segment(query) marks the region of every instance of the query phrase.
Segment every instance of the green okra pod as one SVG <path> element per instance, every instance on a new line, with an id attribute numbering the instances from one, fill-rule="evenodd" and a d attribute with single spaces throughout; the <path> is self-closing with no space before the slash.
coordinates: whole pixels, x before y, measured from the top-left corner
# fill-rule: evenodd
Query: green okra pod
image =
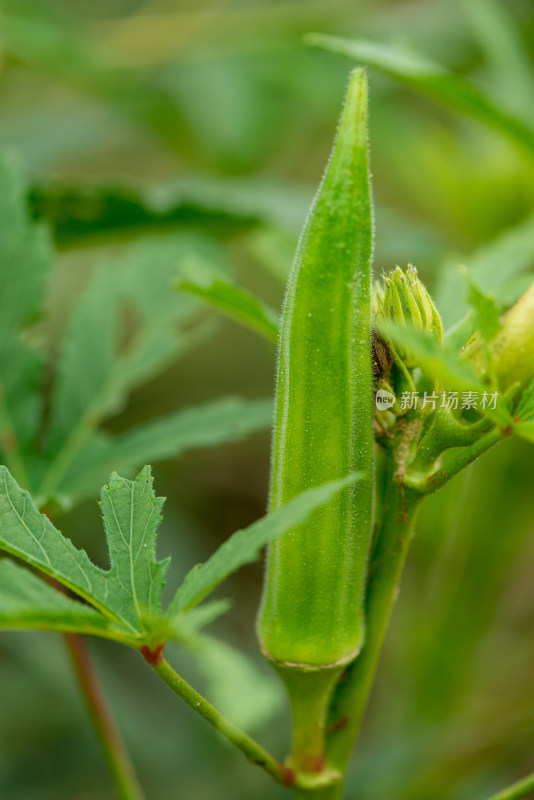
<path id="1" fill-rule="evenodd" d="M 313 730 L 308 713 L 316 714 L 316 738 L 320 738 L 321 720 L 332 684 L 344 664 L 355 658 L 362 647 L 364 636 L 362 601 L 372 523 L 373 416 L 372 371 L 370 347 L 370 306 L 373 227 L 367 140 L 367 81 L 363 69 L 352 73 L 331 157 L 303 231 L 288 282 L 281 326 L 271 473 L 271 508 L 279 507 L 304 490 L 355 471 L 363 472 L 363 478 L 338 494 L 335 499 L 315 512 L 306 524 L 300 525 L 270 546 L 258 630 L 262 651 L 279 668 L 291 695 L 294 719 L 294 743 L 301 740 L 304 725 Z M 320 769 L 320 752 L 317 763 L 301 758 L 300 768 Z"/>

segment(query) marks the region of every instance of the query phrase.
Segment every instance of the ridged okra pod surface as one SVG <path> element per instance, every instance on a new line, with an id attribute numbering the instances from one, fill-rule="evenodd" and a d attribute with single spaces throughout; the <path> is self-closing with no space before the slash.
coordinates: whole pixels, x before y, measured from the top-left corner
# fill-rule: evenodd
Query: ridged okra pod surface
<path id="1" fill-rule="evenodd" d="M 373 228 L 367 141 L 367 84 L 364 70 L 353 71 L 331 156 L 306 223 L 288 281 L 281 326 L 272 455 L 270 507 L 276 509 L 304 490 L 360 470 L 365 476 L 338 494 L 333 501 L 316 511 L 306 523 L 295 528 L 270 545 L 258 629 L 262 651 L 274 662 L 307 670 L 351 661 L 363 644 L 362 600 L 372 521 L 372 371 L 370 351 L 370 301 Z"/>

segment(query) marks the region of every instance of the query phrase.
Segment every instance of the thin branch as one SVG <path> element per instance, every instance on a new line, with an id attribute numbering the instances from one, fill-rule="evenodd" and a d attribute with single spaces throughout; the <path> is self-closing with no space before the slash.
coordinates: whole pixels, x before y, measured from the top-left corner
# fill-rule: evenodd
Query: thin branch
<path id="1" fill-rule="evenodd" d="M 244 754 L 248 761 L 262 768 L 277 782 L 288 787 L 295 786 L 297 777 L 294 771 L 284 765 L 244 732 L 227 719 L 181 677 L 166 660 L 161 657 L 147 660 L 158 674 L 176 694 L 180 696 L 188 705 L 204 718 Z"/>
<path id="2" fill-rule="evenodd" d="M 358 658 L 350 664 L 335 692 L 331 708 L 329 732 L 327 742 L 327 763 L 344 774 L 356 738 L 359 732 L 376 671 L 380 654 L 398 589 L 398 585 L 406 558 L 421 495 L 413 491 L 407 490 L 390 475 L 374 553 L 370 562 L 365 608 L 366 620 L 366 637 L 364 646 Z M 341 792 L 335 797 L 341 797 Z"/>
<path id="3" fill-rule="evenodd" d="M 409 472 L 403 478 L 404 485 L 423 494 L 430 494 L 441 488 L 456 475 L 485 452 L 508 435 L 508 431 L 504 431 L 498 428 L 494 428 L 471 445 L 464 448 L 444 466 L 426 478 L 422 476 L 411 476 Z"/>
<path id="4" fill-rule="evenodd" d="M 93 670 L 83 638 L 76 634 L 65 634 L 64 637 L 85 703 L 88 710 L 122 800 L 144 800 L 144 796 L 120 733 L 111 714 L 105 697 Z"/>

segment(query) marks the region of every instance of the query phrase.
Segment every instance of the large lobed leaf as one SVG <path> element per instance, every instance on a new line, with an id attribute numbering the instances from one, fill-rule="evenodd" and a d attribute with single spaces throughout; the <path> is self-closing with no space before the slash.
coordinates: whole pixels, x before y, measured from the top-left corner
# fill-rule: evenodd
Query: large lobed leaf
<path id="1" fill-rule="evenodd" d="M 55 528 L 49 519 L 37 511 L 29 494 L 18 486 L 5 467 L 0 467 L 0 548 L 22 559 L 67 587 L 96 607 L 111 620 L 119 623 L 123 633 L 135 637 L 142 636 L 145 630 L 145 619 L 159 612 L 162 587 L 162 577 L 166 564 L 157 564 L 154 556 L 156 528 L 159 523 L 162 500 L 155 498 L 149 466 L 145 468 L 133 482 L 113 476 L 109 485 L 102 489 L 102 504 L 110 554 L 110 569 L 106 571 L 97 567 L 83 550 L 79 550 Z"/>
<path id="2" fill-rule="evenodd" d="M 29 494 L 20 488 L 5 467 L 0 466 L 0 548 L 53 578 L 89 603 L 92 608 L 60 595 L 33 575 L 9 562 L 0 562 L 0 627 L 38 627 L 61 630 L 76 630 L 110 638 L 137 647 L 144 643 L 155 644 L 180 635 L 185 613 L 194 607 L 232 572 L 257 557 L 261 548 L 268 542 L 304 520 L 317 508 L 359 476 L 355 475 L 307 491 L 246 529 L 236 533 L 204 564 L 191 570 L 176 594 L 166 614 L 162 613 L 161 598 L 168 561 L 156 561 L 156 536 L 164 500 L 154 495 L 150 467 L 146 466 L 132 482 L 113 473 L 108 485 L 103 487 L 101 504 L 110 557 L 110 568 L 106 570 L 97 567 L 83 550 L 77 549 L 72 542 L 61 534 L 47 517 L 37 511 Z M 193 632 L 227 607 L 219 602 L 193 611 L 188 630 Z"/>

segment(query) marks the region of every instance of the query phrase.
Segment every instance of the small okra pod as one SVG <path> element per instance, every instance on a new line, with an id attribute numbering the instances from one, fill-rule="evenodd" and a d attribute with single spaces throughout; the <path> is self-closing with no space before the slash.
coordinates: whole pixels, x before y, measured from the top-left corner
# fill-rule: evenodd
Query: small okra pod
<path id="1" fill-rule="evenodd" d="M 280 672 L 290 693 L 294 723 L 293 766 L 307 772 L 321 769 L 324 720 L 331 691 L 343 667 L 357 656 L 364 641 L 363 595 L 372 525 L 373 420 L 373 378 L 371 356 L 371 268 L 373 227 L 367 140 L 367 81 L 363 69 L 352 73 L 331 157 L 303 231 L 288 282 L 281 326 L 272 455 L 270 507 L 277 508 L 305 490 L 359 470 L 361 478 L 270 546 L 258 630 L 262 651 Z"/>

